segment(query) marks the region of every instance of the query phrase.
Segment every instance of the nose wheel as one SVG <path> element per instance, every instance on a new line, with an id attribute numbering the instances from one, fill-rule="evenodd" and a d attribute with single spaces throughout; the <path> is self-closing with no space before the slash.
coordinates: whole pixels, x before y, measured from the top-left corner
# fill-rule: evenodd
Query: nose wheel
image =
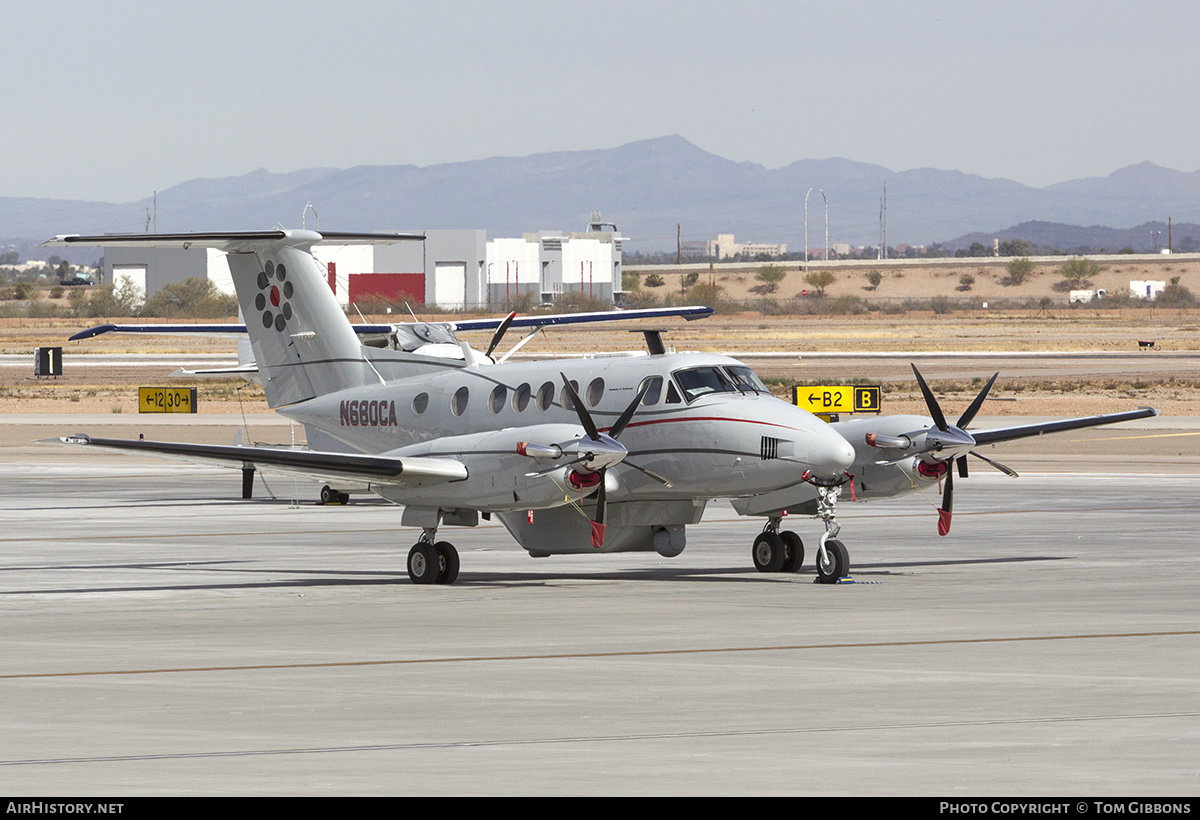
<path id="1" fill-rule="evenodd" d="M 835 584 L 842 578 L 849 574 L 850 564 L 848 552 L 843 543 L 838 540 L 830 538 L 824 540 L 822 547 L 818 550 L 816 563 L 817 573 L 817 582 L 825 584 Z"/>

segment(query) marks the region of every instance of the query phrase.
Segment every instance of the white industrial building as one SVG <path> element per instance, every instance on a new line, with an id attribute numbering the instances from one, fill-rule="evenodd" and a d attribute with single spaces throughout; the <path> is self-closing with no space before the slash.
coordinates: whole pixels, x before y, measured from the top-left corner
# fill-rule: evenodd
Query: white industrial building
<path id="1" fill-rule="evenodd" d="M 486 239 L 486 231 L 473 229 L 424 231 L 425 240 L 375 245 L 315 245 L 313 255 L 327 267 L 330 285 L 343 305 L 355 304 L 365 312 L 380 312 L 386 307 L 401 308 L 403 304 L 436 306 L 448 310 L 503 308 L 523 294 L 540 302 L 553 301 L 560 293 L 578 291 L 608 301 L 617 297 L 621 289 L 621 237 L 594 224 L 581 233 L 550 232 L 530 233 L 520 238 Z M 150 296 L 167 284 L 191 277 L 209 278 L 222 292 L 234 293 L 225 253 L 211 249 L 178 249 L 134 247 L 108 247 L 104 249 L 104 280 L 119 285 L 127 279 Z"/>

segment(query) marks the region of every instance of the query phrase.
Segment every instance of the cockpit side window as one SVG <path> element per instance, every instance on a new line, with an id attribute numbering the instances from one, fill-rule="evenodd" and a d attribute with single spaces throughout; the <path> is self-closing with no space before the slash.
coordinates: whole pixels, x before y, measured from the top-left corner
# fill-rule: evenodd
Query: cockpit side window
<path id="1" fill-rule="evenodd" d="M 728 373 L 738 388 L 745 390 L 756 392 L 769 393 L 769 389 L 766 386 L 752 369 L 746 366 L 731 366 L 726 368 Z"/>
<path id="2" fill-rule="evenodd" d="M 661 398 L 663 381 L 662 377 L 658 376 L 651 376 L 644 380 L 642 384 L 649 384 L 641 403 L 642 406 L 652 406 L 658 404 Z M 639 392 L 641 389 L 641 385 L 639 385 Z"/>

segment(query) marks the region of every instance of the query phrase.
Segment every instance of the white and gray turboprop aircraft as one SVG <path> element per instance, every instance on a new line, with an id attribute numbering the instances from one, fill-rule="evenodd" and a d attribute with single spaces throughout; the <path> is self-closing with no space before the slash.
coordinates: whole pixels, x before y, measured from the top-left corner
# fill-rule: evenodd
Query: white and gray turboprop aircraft
<path id="1" fill-rule="evenodd" d="M 52 245 L 151 245 L 225 250 L 269 406 L 353 451 L 297 450 L 66 437 L 63 442 L 302 471 L 340 485 L 359 484 L 404 507 L 401 524 L 423 530 L 408 556 L 408 572 L 415 583 L 452 583 L 460 566 L 455 548 L 436 536 L 441 525 L 472 525 L 494 514 L 531 555 L 642 550 L 673 556 L 684 550 L 686 525 L 698 523 L 708 500 L 777 490 L 802 480 L 842 482 L 855 454 L 844 438 L 811 414 L 772 397 L 751 369 L 731 358 L 704 354 L 668 354 L 657 344 L 650 355 L 613 355 L 566 361 L 509 361 L 501 365 L 463 344 L 461 359 L 361 344 L 309 250 L 323 239 L 337 243 L 403 241 L 407 235 L 329 234 L 283 230 L 253 233 L 56 237 Z M 845 553 L 831 549 L 819 572 L 833 582 L 848 570 Z"/>
<path id="2" fill-rule="evenodd" d="M 453 583 L 460 561 L 454 546 L 436 537 L 444 525 L 474 526 L 494 515 L 531 555 L 652 550 L 671 558 L 684 550 L 686 526 L 699 522 L 708 500 L 731 497 L 738 512 L 768 519 L 751 550 L 758 570 L 796 572 L 805 557 L 801 538 L 780 528 L 785 513 L 815 514 L 825 523 L 816 553 L 817 581 L 832 584 L 849 574 L 849 553 L 837 537 L 836 501 L 847 483 L 856 501 L 920 490 L 945 478 L 943 529 L 948 529 L 952 493 L 951 460 L 965 477 L 966 455 L 974 455 L 1011 474 L 1011 470 L 974 452 L 974 447 L 1021 437 L 1154 415 L 1150 410 L 967 433 L 992 381 L 953 427 L 918 374 L 932 417 L 894 416 L 827 424 L 805 411 L 773 397 L 749 367 L 729 357 L 696 353 L 667 354 L 655 332 L 647 333 L 650 354 L 614 354 L 567 361 L 494 361 L 490 356 L 505 328 L 500 327 L 486 355 L 460 342 L 461 357 L 418 345 L 374 347 L 362 343 L 335 298 L 310 250 L 313 244 L 403 241 L 413 236 L 280 231 L 53 238 L 47 245 L 129 245 L 224 249 L 269 406 L 307 427 L 311 449 L 204 445 L 66 436 L 61 443 L 216 461 L 248 470 L 266 468 L 296 471 L 327 480 L 334 487 L 363 487 L 405 508 L 400 523 L 423 530 L 408 556 L 408 573 L 414 583 Z"/>

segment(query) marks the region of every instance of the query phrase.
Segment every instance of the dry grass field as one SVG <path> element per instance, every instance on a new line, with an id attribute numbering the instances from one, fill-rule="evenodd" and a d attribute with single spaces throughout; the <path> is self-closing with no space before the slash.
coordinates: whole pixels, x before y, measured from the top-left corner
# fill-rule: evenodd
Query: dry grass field
<path id="1" fill-rule="evenodd" d="M 884 382 L 886 412 L 924 412 L 904 357 L 868 367 L 811 356 L 815 353 L 1017 352 L 1031 351 L 1139 353 L 1138 340 L 1154 340 L 1160 351 L 1122 358 L 1106 367 L 1061 368 L 1056 373 L 1019 373 L 1022 368 L 998 366 L 1019 374 L 1003 376 L 994 395 L 1018 400 L 1023 415 L 1065 415 L 1118 410 L 1149 403 L 1169 415 L 1200 415 L 1200 376 L 1193 357 L 1180 357 L 1181 352 L 1200 351 L 1200 311 L 1128 306 L 1120 309 L 1062 305 L 1064 294 L 1054 288 L 1058 263 L 1044 264 L 1023 286 L 1003 285 L 1004 267 L 987 261 L 963 260 L 962 264 L 878 267 L 884 275 L 877 291 L 867 290 L 866 272 L 876 267 L 839 269 L 824 305 L 846 296 L 918 299 L 940 294 L 971 301 L 970 305 L 940 316 L 930 311 L 869 309 L 847 315 L 824 311 L 810 299 L 791 299 L 803 286 L 803 271 L 791 270 L 776 294 L 780 303 L 790 301 L 794 312 L 771 315 L 736 310 L 696 322 L 671 321 L 658 323 L 675 349 L 719 352 L 748 358 L 779 395 L 788 395 L 792 383 Z M 30 355 L 29 367 L 0 367 L 0 413 L 45 412 L 136 413 L 136 386 L 149 384 L 199 387 L 201 412 L 266 412 L 261 389 L 237 379 L 168 379 L 177 364 L 194 363 L 194 354 L 217 354 L 236 359 L 234 341 L 209 337 L 109 335 L 73 344 L 65 340 L 75 331 L 105 320 L 0 319 L 0 354 Z M 642 339 L 624 324 L 553 330 L 527 344 L 522 353 L 548 357 L 611 350 L 642 349 Z M 1168 279 L 1173 276 L 1200 295 L 1200 259 L 1169 257 L 1159 260 L 1128 262 L 1113 256 L 1093 285 L 1116 292 L 1127 288 L 1129 279 Z M 64 346 L 64 377 L 40 381 L 33 376 L 32 352 L 38 346 Z M 101 352 L 155 354 L 163 359 L 163 367 L 76 366 Z M 710 276 L 729 300 L 753 299 L 754 272 L 722 272 L 719 267 Z M 936 384 L 937 391 L 968 403 L 990 371 Z M 1013 307 L 1014 302 L 1054 296 L 1055 308 Z M 957 291 L 959 277 L 968 271 L 977 279 L 970 291 Z M 475 347 L 485 348 L 488 334 L 473 334 Z M 787 353 L 788 357 L 754 358 L 757 352 Z M 665 292 L 679 279 L 666 275 Z M 450 315 L 421 318 L 454 319 Z"/>

